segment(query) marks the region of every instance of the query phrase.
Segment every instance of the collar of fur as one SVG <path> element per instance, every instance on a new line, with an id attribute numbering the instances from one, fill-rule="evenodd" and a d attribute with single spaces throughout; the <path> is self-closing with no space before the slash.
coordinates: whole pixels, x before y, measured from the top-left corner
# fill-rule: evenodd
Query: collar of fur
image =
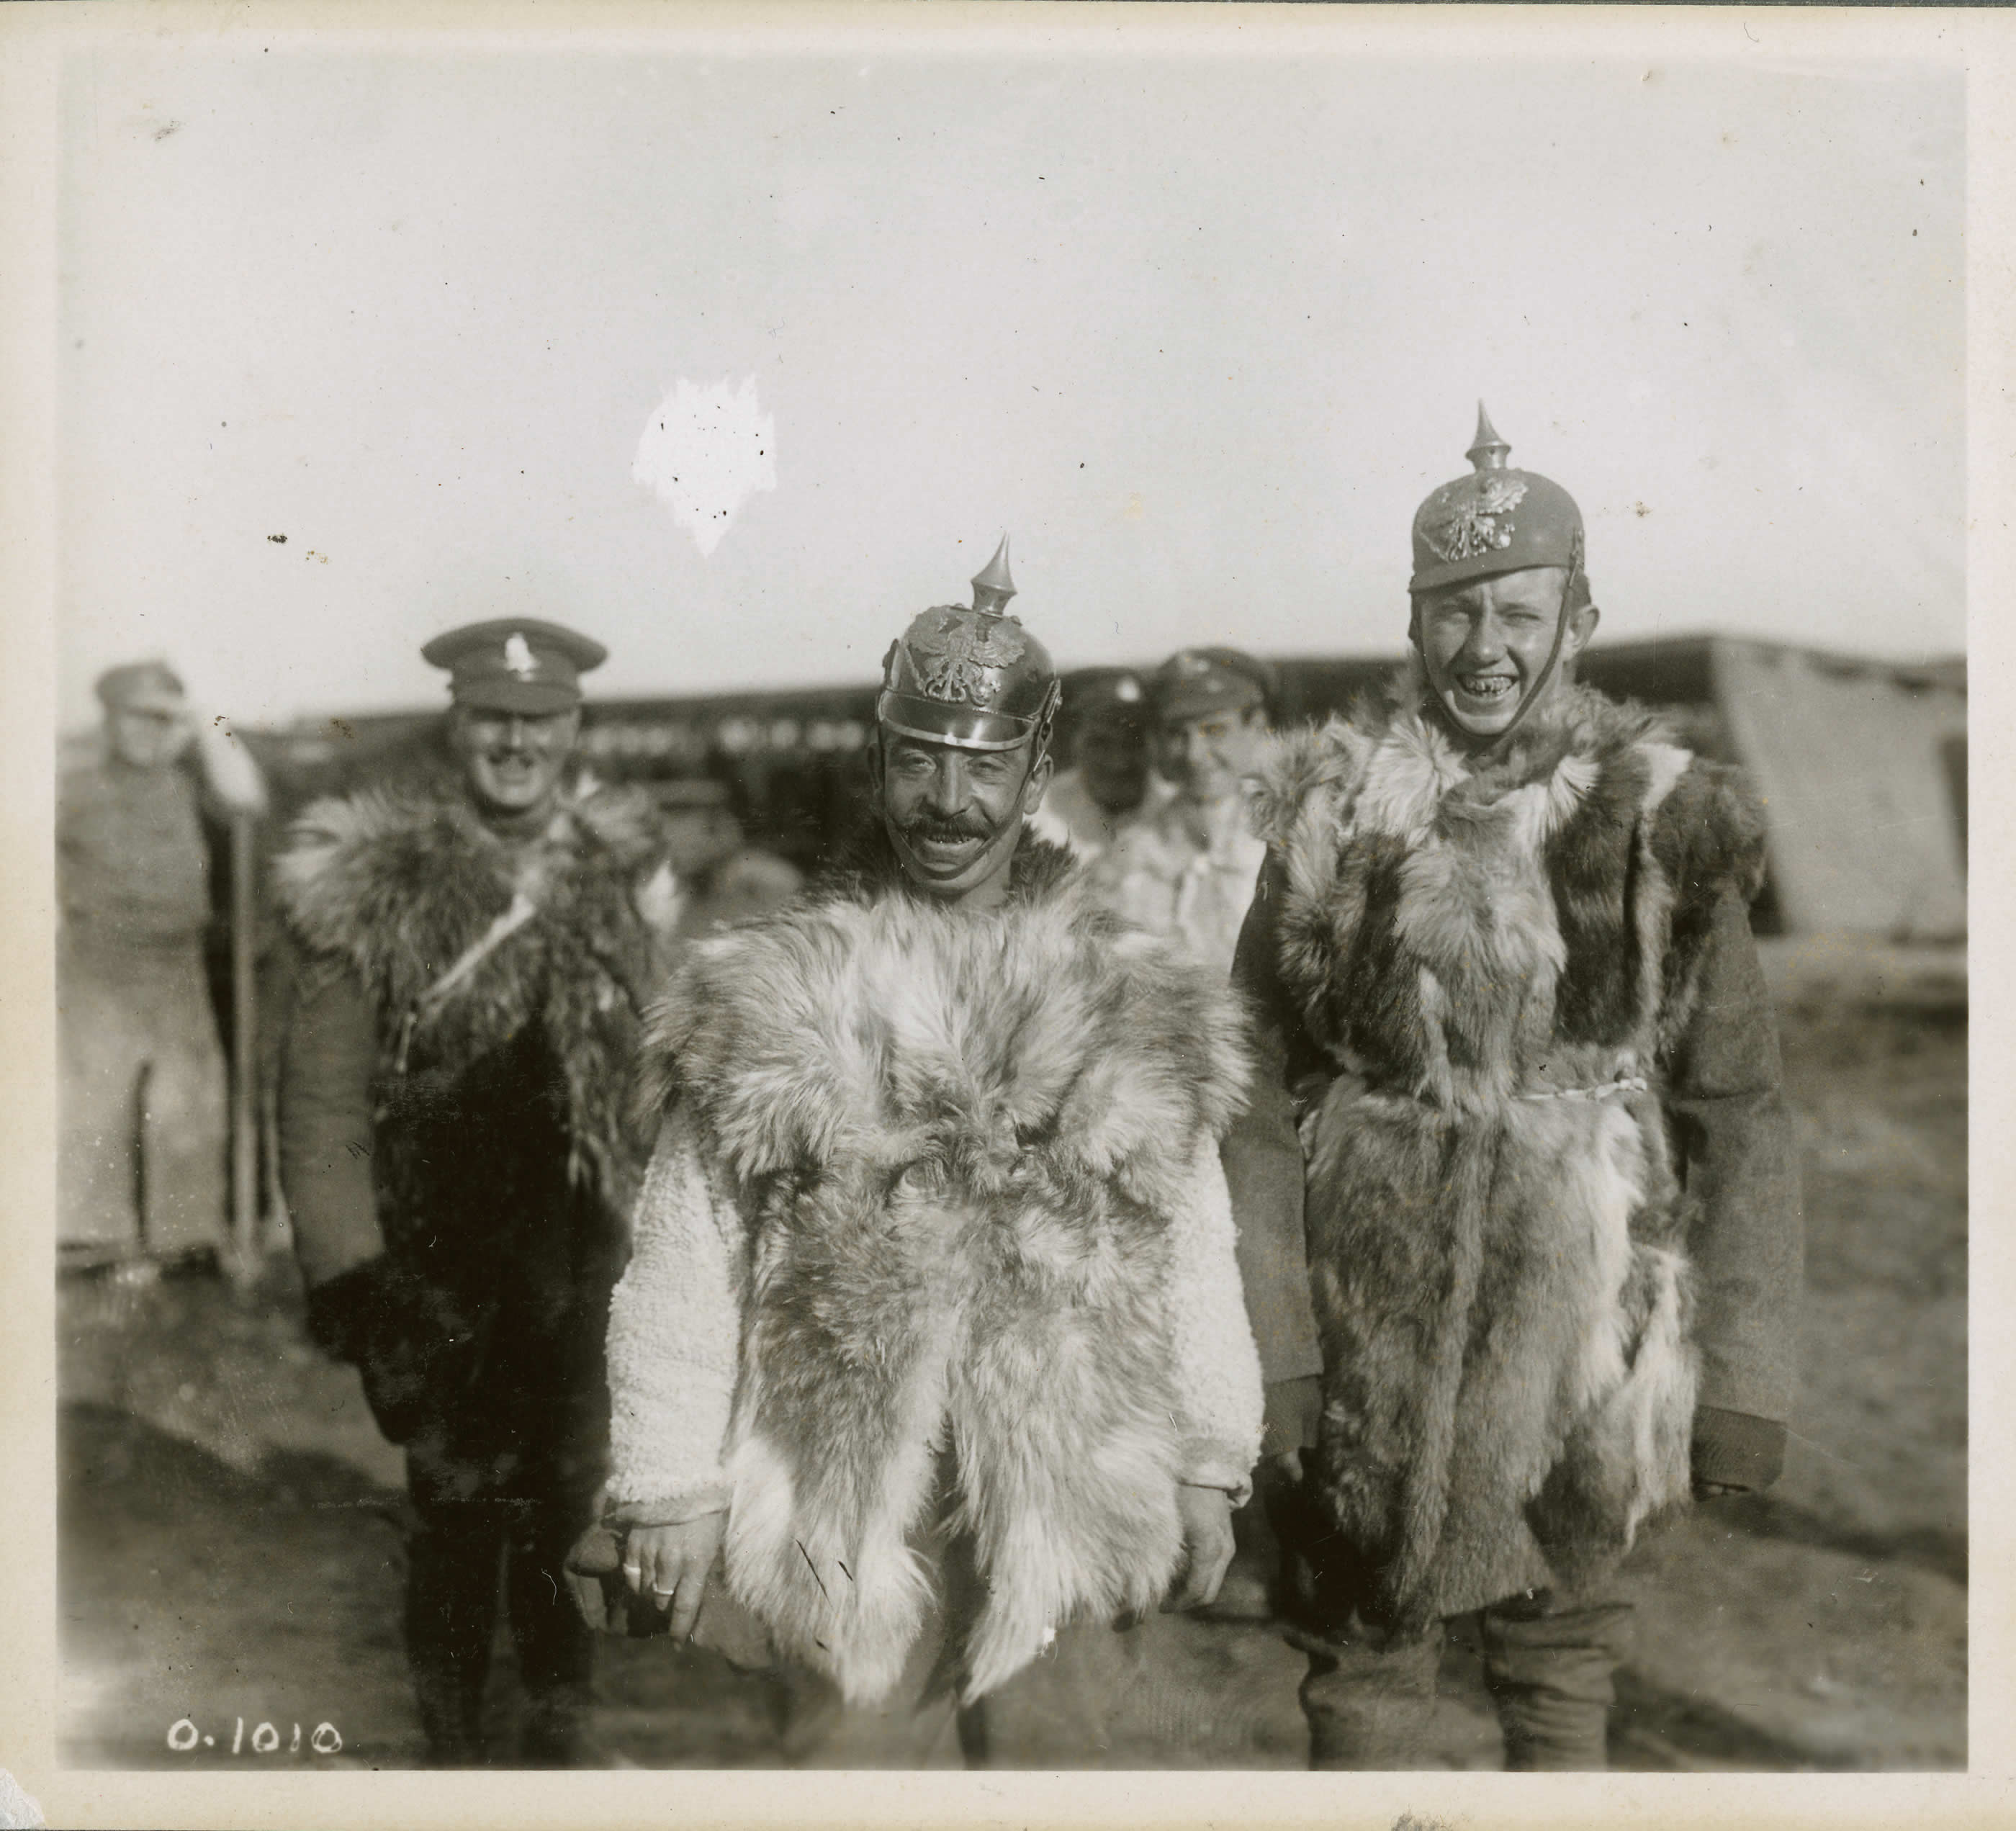
<path id="1" fill-rule="evenodd" d="M 908 877 L 879 817 L 867 824 L 814 883 L 814 898 L 866 900 L 882 894 L 900 894 L 914 900 L 927 900 Z M 1009 899 L 1012 902 L 1039 900 L 1059 892 L 1075 870 L 1075 859 L 1068 849 L 1043 839 L 1031 828 L 1025 826 L 1010 865 Z"/>
<path id="2" fill-rule="evenodd" d="M 1031 1149 L 1060 1153 L 1092 1178 L 1134 1179 L 1140 1200 L 1168 1193 L 1160 1179 L 1179 1174 L 1175 1142 L 1224 1131 L 1243 1102 L 1248 1068 L 1243 1009 L 1222 978 L 1192 964 L 1168 940 L 1125 930 L 1092 905 L 1047 845 L 1026 845 L 1017 896 L 984 912 L 949 908 L 862 878 L 840 883 L 777 915 L 697 944 L 646 1020 L 640 1089 L 647 1113 L 677 1099 L 687 1103 L 722 1160 L 746 1183 L 793 1167 L 866 1159 L 891 1168 L 931 1160 L 988 1185 Z"/>
<path id="3" fill-rule="evenodd" d="M 655 809 L 643 790 L 598 786 L 567 793 L 544 833 L 527 841 L 507 841 L 486 825 L 459 779 L 427 774 L 311 803 L 296 820 L 273 869 L 277 900 L 298 937 L 312 951 L 347 957 L 373 984 L 382 981 L 394 952 L 415 945 L 442 971 L 522 888 L 542 908 L 578 898 L 584 875 L 629 881 L 659 855 L 660 841 Z"/>
<path id="4" fill-rule="evenodd" d="M 1569 1041 L 1632 1047 L 1637 1073 L 1649 1058 L 1654 1027 L 1669 1043 L 1687 1018 L 1713 908 L 1728 893 L 1752 898 L 1762 881 L 1765 832 L 1761 807 L 1738 769 L 1700 760 L 1670 741 L 1658 716 L 1568 682 L 1503 750 L 1480 761 L 1459 750 L 1427 709 L 1419 667 L 1412 665 L 1348 717 L 1279 741 L 1264 769 L 1257 810 L 1277 883 L 1271 922 L 1280 979 L 1316 1040 L 1372 1063 L 1394 1085 L 1429 1088 L 1444 1104 L 1496 1101 L 1543 1056 L 1558 1071 L 1598 1081 L 1615 1069 L 1569 1062 Z"/>
<path id="5" fill-rule="evenodd" d="M 1455 743 L 1438 712 L 1418 657 L 1414 656 L 1341 718 L 1276 739 L 1259 775 L 1255 815 L 1261 835 L 1276 844 L 1283 844 L 1306 803 L 1319 797 L 1336 813 L 1348 812 L 1365 789 L 1374 754 L 1384 754 L 1380 786 L 1406 797 L 1406 806 L 1381 808 L 1382 823 L 1399 831 L 1419 831 L 1445 801 L 1488 806 L 1514 790 L 1552 778 L 1566 793 L 1603 762 L 1636 745 L 1652 747 L 1669 773 L 1677 774 L 1692 758 L 1673 743 L 1666 721 L 1655 711 L 1615 700 L 1578 682 L 1563 679 L 1503 749 L 1480 761 Z"/>
<path id="6" fill-rule="evenodd" d="M 414 1205 L 459 1146 L 440 1135 L 444 1127 L 466 1148 L 466 1117 L 445 1089 L 539 1023 L 568 1121 L 571 1169 L 578 1178 L 592 1167 L 607 1198 L 620 1208 L 628 1200 L 639 1140 L 625 1135 L 625 1088 L 638 1028 L 635 1009 L 650 977 L 652 946 L 634 897 L 639 876 L 660 855 L 655 811 L 641 791 L 598 789 L 569 796 L 545 833 L 527 843 L 506 843 L 484 825 L 463 787 L 439 779 L 409 779 L 313 804 L 301 817 L 275 867 L 278 899 L 295 933 L 311 952 L 349 963 L 376 1009 L 387 1115 L 376 1150 L 376 1175 L 396 1207 Z M 485 955 L 412 1034 L 408 1077 L 394 1074 L 401 1018 L 509 907 L 522 889 L 542 912 Z M 496 1193 L 480 1190 L 463 1198 L 480 1202 Z"/>

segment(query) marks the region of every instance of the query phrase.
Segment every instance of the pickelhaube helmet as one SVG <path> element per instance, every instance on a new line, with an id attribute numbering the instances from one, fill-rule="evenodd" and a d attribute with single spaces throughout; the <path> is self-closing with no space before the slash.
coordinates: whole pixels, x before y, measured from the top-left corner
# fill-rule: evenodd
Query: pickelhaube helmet
<path id="1" fill-rule="evenodd" d="M 1436 488 L 1420 505 L 1413 519 L 1412 595 L 1528 567 L 1561 566 L 1579 572 L 1583 556 L 1583 526 L 1579 508 L 1564 488 L 1537 473 L 1507 466 L 1510 446 L 1499 437 L 1480 401 L 1476 437 L 1467 451 L 1473 472 Z"/>
<path id="2" fill-rule="evenodd" d="M 1005 535 L 992 559 L 973 581 L 974 604 L 934 606 L 916 617 L 885 655 L 876 718 L 883 728 L 913 737 L 970 750 L 1004 751 L 1033 741 L 1036 755 L 1045 748 L 1061 690 L 1046 649 L 1003 607 L 1017 593 L 1008 568 L 1008 542 Z"/>
<path id="3" fill-rule="evenodd" d="M 1584 535 L 1580 511 L 1566 491 L 1543 476 L 1507 466 L 1510 446 L 1499 437 L 1480 401 L 1476 437 L 1467 452 L 1474 472 L 1436 489 L 1417 510 L 1413 529 L 1413 571 L 1409 589 L 1415 606 L 1409 635 L 1418 651 L 1423 643 L 1420 599 L 1423 594 L 1499 574 L 1546 566 L 1564 568 L 1550 648 L 1540 671 L 1525 686 L 1508 723 L 1489 737 L 1485 748 L 1501 750 L 1541 702 L 1559 668 L 1571 617 L 1592 604 L 1583 560 Z"/>

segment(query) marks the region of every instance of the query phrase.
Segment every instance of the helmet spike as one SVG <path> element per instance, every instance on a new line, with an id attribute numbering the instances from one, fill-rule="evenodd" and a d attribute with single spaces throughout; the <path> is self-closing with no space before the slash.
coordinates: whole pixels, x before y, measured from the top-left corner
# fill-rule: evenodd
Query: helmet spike
<path id="1" fill-rule="evenodd" d="M 1505 469 L 1510 448 L 1496 433 L 1481 398 L 1478 403 L 1477 430 L 1472 446 L 1465 453 L 1476 472 Z"/>
<path id="2" fill-rule="evenodd" d="M 1009 569 L 1009 537 L 1005 532 L 994 555 L 983 570 L 973 577 L 974 610 L 982 612 L 1003 613 L 1008 601 L 1017 593 Z"/>

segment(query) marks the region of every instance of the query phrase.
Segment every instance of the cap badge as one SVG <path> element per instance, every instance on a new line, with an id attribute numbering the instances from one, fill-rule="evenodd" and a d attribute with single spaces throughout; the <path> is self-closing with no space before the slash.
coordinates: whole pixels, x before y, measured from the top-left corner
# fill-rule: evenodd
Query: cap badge
<path id="1" fill-rule="evenodd" d="M 1443 562 L 1453 563 L 1510 547 L 1515 529 L 1509 515 L 1528 493 L 1524 480 L 1501 473 L 1481 473 L 1462 480 L 1447 493 L 1453 500 L 1444 500 L 1445 492 L 1438 492 L 1424 518 L 1423 538 Z"/>
<path id="2" fill-rule="evenodd" d="M 502 664 L 505 669 L 521 681 L 530 681 L 538 674 L 538 664 L 522 632 L 513 631 L 507 639 L 503 647 Z"/>
<path id="3" fill-rule="evenodd" d="M 931 699 L 947 703 L 984 705 L 995 696 L 986 672 L 1009 667 L 1024 655 L 1027 642 L 1018 621 L 953 606 L 941 613 L 936 628 L 913 635 L 907 640 L 920 689 Z"/>

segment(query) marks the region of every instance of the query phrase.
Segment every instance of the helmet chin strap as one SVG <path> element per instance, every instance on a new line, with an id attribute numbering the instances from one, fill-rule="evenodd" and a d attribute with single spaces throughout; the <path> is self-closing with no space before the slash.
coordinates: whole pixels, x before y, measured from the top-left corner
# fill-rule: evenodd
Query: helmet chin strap
<path id="1" fill-rule="evenodd" d="M 1554 633 L 1548 657 L 1534 684 L 1523 696 L 1513 718 L 1502 730 L 1474 747 L 1472 754 L 1486 757 L 1502 750 L 1524 721 L 1541 700 L 1557 668 L 1564 643 L 1567 621 L 1576 582 L 1581 574 L 1583 561 L 1583 542 L 1579 531 L 1573 540 L 1557 611 Z M 1425 656 L 1422 649 L 1418 606 L 1410 621 L 1410 639 L 1425 668 Z M 1438 708 L 1446 721 L 1454 725 L 1457 722 L 1436 696 Z M 1474 738 L 1475 734 L 1462 732 L 1466 738 Z"/>

